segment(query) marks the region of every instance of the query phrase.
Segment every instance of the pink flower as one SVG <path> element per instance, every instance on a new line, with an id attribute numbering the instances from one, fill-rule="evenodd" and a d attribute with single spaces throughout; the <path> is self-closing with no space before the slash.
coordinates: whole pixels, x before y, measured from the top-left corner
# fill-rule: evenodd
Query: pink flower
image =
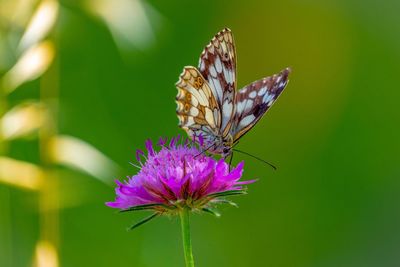
<path id="1" fill-rule="evenodd" d="M 154 216 L 164 214 L 176 214 L 185 208 L 195 211 L 205 211 L 218 215 L 213 208 L 217 203 L 231 203 L 223 197 L 245 193 L 244 185 L 255 181 L 239 181 L 243 172 L 243 161 L 230 171 L 229 165 L 222 159 L 216 160 L 203 154 L 197 146 L 187 140 L 179 143 L 179 136 L 169 140 L 161 138 L 158 143 L 159 151 L 154 150 L 151 140 L 146 141 L 147 156 L 142 150 L 137 150 L 136 157 L 140 165 L 140 171 L 124 182 L 117 181 L 116 198 L 114 202 L 107 202 L 106 205 L 113 208 L 119 208 L 123 211 L 146 210 L 155 210 Z"/>

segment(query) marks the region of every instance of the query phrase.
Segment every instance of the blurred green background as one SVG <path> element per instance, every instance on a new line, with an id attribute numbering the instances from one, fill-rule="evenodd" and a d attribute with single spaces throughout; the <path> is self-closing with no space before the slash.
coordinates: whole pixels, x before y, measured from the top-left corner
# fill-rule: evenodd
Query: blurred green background
<path id="1" fill-rule="evenodd" d="M 241 87 L 256 79 L 273 74 L 288 66 L 293 70 L 288 87 L 270 111 L 240 143 L 239 148 L 277 164 L 278 172 L 242 155 L 235 155 L 235 161 L 246 160 L 245 179 L 259 178 L 258 182 L 249 186 L 249 194 L 235 199 L 241 208 L 223 208 L 221 219 L 199 214 L 191 217 L 196 266 L 347 267 L 400 266 L 400 196 L 400 129 L 399 118 L 400 30 L 400 1 L 317 1 L 313 0 L 297 1 L 180 1 L 92 0 L 78 1 L 0 0 L 1 131 L 0 190 L 0 266 L 136 266 L 184 266 L 179 224 L 176 218 L 160 218 L 132 232 L 126 232 L 126 227 L 147 214 L 118 214 L 103 203 L 114 199 L 114 179 L 132 175 L 138 171 L 127 163 L 133 160 L 135 149 L 144 147 L 144 139 L 183 133 L 177 126 L 174 97 L 177 93 L 174 84 L 185 65 L 197 65 L 199 54 L 215 33 L 225 27 L 231 28 L 235 36 L 238 59 L 238 83 Z M 33 61 L 30 72 L 15 66 L 25 52 L 44 42 L 41 61 Z M 19 119 L 3 119 L 22 104 L 35 106 Z M 42 9 L 36 24 L 32 26 L 32 16 Z M 26 162 L 31 163 L 23 175 L 19 173 Z M 10 127 L 21 129 L 16 135 Z"/>

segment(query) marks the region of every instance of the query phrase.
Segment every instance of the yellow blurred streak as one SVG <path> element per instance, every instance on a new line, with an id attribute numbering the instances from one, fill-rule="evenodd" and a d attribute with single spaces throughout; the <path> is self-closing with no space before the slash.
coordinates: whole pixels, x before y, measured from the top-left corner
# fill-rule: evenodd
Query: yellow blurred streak
<path id="1" fill-rule="evenodd" d="M 52 160 L 56 163 L 64 165 L 84 172 L 106 183 L 112 182 L 111 178 L 115 175 L 118 169 L 117 165 L 111 160 L 91 145 L 77 138 L 69 136 L 58 136 L 51 139 L 49 146 L 49 153 Z"/>
<path id="2" fill-rule="evenodd" d="M 0 121 L 0 136 L 4 139 L 9 140 L 21 137 L 28 135 L 37 130 L 44 124 L 46 119 L 47 111 L 44 105 L 40 103 L 33 102 L 31 103 L 24 103 L 17 106 L 7 112 Z"/>
<path id="3" fill-rule="evenodd" d="M 45 41 L 41 43 L 32 47 L 22 54 L 22 55 L 14 66 L 4 76 L 3 81 L 3 85 L 7 93 L 10 93 L 23 83 L 37 78 L 45 72 L 48 68 L 53 60 L 55 51 L 54 50 L 54 45 L 49 41 Z"/>
<path id="4" fill-rule="evenodd" d="M 0 157 L 0 182 L 25 189 L 34 190 L 39 190 L 42 184 L 43 178 L 43 171 L 37 166 L 33 164 L 13 159 L 6 157 Z"/>
<path id="5" fill-rule="evenodd" d="M 4 0 L 6 1 L 0 1 L 0 17 L 5 21 L 13 26 L 24 27 L 31 16 L 35 6 L 39 0 L 14 0 L 10 1 Z"/>
<path id="6" fill-rule="evenodd" d="M 143 1 L 139 0 L 115 0 L 111 1 L 107 0 L 87 0 L 88 9 L 104 21 L 112 33 L 113 37 L 120 49 L 128 49 L 133 46 L 139 49 L 144 49 L 153 43 L 155 39 L 154 29 L 151 25 L 158 21 L 160 17 L 159 13 Z"/>
<path id="7" fill-rule="evenodd" d="M 50 31 L 53 27 L 57 19 L 59 8 L 58 2 L 54 0 L 43 0 L 32 17 L 20 41 L 19 47 L 18 51 L 23 51 L 28 48 L 45 38 Z"/>
<path id="8" fill-rule="evenodd" d="M 39 1 L 37 0 L 0 0 L 0 68 L 2 71 L 7 70 L 15 63 L 15 59 L 16 49 L 20 40 L 22 34 L 37 6 Z"/>
<path id="9" fill-rule="evenodd" d="M 47 241 L 39 241 L 36 246 L 35 257 L 35 262 L 33 266 L 36 267 L 58 267 L 59 265 L 58 260 L 58 256 L 56 248 L 49 242 Z"/>

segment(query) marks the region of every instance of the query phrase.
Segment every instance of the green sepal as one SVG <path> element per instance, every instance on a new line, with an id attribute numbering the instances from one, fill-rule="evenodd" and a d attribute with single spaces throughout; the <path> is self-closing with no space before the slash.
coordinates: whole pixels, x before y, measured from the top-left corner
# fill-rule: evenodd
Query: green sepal
<path id="1" fill-rule="evenodd" d="M 225 199 L 218 199 L 220 198 L 213 200 L 212 203 L 219 204 L 227 204 L 232 206 L 238 208 L 238 206 L 235 202 Z"/>
<path id="2" fill-rule="evenodd" d="M 155 213 L 151 215 L 147 217 L 146 217 L 133 225 L 128 228 L 127 230 L 130 231 L 148 222 L 154 218 L 160 215 L 159 213 Z"/>
<path id="3" fill-rule="evenodd" d="M 209 213 L 215 216 L 216 217 L 220 217 L 221 215 L 218 211 L 211 208 L 202 208 L 202 211 Z"/>
<path id="4" fill-rule="evenodd" d="M 148 204 L 135 206 L 125 209 L 118 211 L 122 213 L 125 212 L 136 211 L 147 210 L 151 210 L 157 208 L 157 207 L 166 209 L 169 208 L 165 205 L 160 203 L 158 204 Z"/>
<path id="5" fill-rule="evenodd" d="M 223 197 L 227 196 L 238 195 L 246 194 L 248 193 L 244 190 L 227 190 L 229 191 L 225 191 L 212 194 L 208 195 L 208 197 L 213 198 Z"/>

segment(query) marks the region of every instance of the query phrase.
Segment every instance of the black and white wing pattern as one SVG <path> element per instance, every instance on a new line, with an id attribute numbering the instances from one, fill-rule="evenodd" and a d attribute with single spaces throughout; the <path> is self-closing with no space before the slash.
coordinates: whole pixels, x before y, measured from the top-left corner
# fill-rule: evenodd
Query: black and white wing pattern
<path id="1" fill-rule="evenodd" d="M 210 42 L 203 51 L 200 57 L 198 68 L 203 76 L 208 82 L 212 91 L 216 98 L 221 112 L 221 117 L 220 134 L 225 137 L 229 132 L 231 125 L 231 120 L 234 110 L 234 103 L 236 91 L 236 54 L 233 36 L 229 28 L 225 28 L 214 36 Z"/>
<path id="2" fill-rule="evenodd" d="M 288 82 L 288 76 L 290 72 L 290 68 L 286 68 L 279 73 L 272 76 L 261 79 L 250 84 L 241 89 L 236 95 L 235 102 L 235 112 L 232 119 L 232 125 L 230 132 L 235 142 L 252 128 L 261 118 L 276 100 L 284 89 Z"/>
<path id="3" fill-rule="evenodd" d="M 179 121 L 179 126 L 187 132 L 190 137 L 202 136 L 206 143 L 212 143 L 220 128 L 221 118 L 219 107 L 216 99 L 209 85 L 200 72 L 194 67 L 185 67 L 176 86 L 178 90 L 178 95 L 176 96 L 177 108 L 177 113 Z"/>
<path id="4" fill-rule="evenodd" d="M 206 144 L 213 144 L 207 150 L 212 153 L 226 156 L 232 148 L 233 144 L 237 141 L 255 125 L 279 96 L 288 82 L 289 68 L 285 69 L 279 73 L 252 83 L 236 93 L 236 54 L 233 36 L 230 30 L 226 28 L 216 34 L 205 48 L 200 57 L 198 68 L 186 66 L 177 83 L 178 93 L 176 100 L 178 105 L 177 112 L 180 127 L 186 131 L 191 138 L 201 136 Z"/>

